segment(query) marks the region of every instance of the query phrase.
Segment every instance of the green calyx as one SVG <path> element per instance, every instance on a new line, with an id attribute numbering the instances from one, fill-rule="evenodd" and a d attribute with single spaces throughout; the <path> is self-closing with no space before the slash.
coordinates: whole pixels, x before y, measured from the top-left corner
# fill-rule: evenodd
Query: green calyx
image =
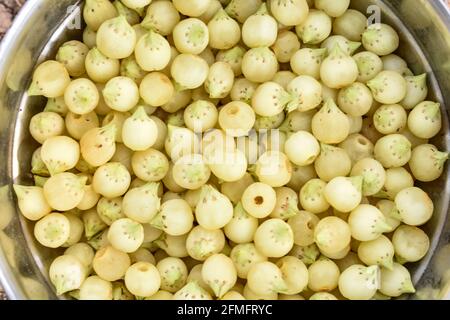
<path id="1" fill-rule="evenodd" d="M 329 244 L 333 241 L 333 237 L 330 234 L 330 232 L 325 231 L 323 231 L 316 234 L 315 237 L 316 244 L 319 246 L 325 246 Z"/>
<path id="2" fill-rule="evenodd" d="M 54 123 L 54 117 L 53 117 L 49 114 L 42 114 L 42 116 L 38 116 L 36 122 L 37 128 L 42 129 L 40 130 L 44 131 L 49 128 L 53 127 Z"/>
<path id="3" fill-rule="evenodd" d="M 86 184 L 88 180 L 88 177 L 86 176 L 77 176 L 78 178 L 77 183 L 78 181 L 78 187 L 76 184 L 75 187 L 77 187 L 80 189 L 83 189 Z"/>
<path id="4" fill-rule="evenodd" d="M 288 94 L 284 94 L 283 97 L 280 98 L 279 103 L 282 105 L 286 105 L 285 110 L 289 113 L 290 113 L 297 110 L 301 107 L 302 103 L 301 98 L 299 97 L 292 96 L 287 93 Z"/>
<path id="5" fill-rule="evenodd" d="M 353 55 L 353 53 L 363 44 L 360 42 L 348 41 L 349 55 Z"/>
<path id="6" fill-rule="evenodd" d="M 317 196 L 322 193 L 323 186 L 322 185 L 319 181 L 320 180 L 309 180 L 311 181 L 307 183 L 302 190 L 303 195 L 304 194 L 306 198 L 314 198 Z"/>
<path id="7" fill-rule="evenodd" d="M 382 234 L 380 233 L 383 233 L 388 232 L 392 230 L 392 228 L 387 222 L 385 218 L 384 217 L 381 219 L 376 219 L 378 220 L 374 221 L 373 230 L 374 232 Z"/>
<path id="8" fill-rule="evenodd" d="M 333 59 L 342 59 L 348 55 L 341 47 L 337 42 L 332 48 L 329 54 L 328 58 Z"/>
<path id="9" fill-rule="evenodd" d="M 411 152 L 411 142 L 406 138 L 402 139 L 399 140 L 393 147 L 393 153 L 395 153 L 401 157 L 403 157 Z"/>
<path id="10" fill-rule="evenodd" d="M 138 188 L 139 190 L 143 192 L 148 196 L 150 196 L 158 198 L 158 191 L 160 187 L 160 183 L 154 182 L 150 182 Z"/>
<path id="11" fill-rule="evenodd" d="M 255 15 L 267 15 L 269 14 L 268 9 L 266 3 L 262 3 L 261 5 L 256 12 Z"/>
<path id="12" fill-rule="evenodd" d="M 424 111 L 425 116 L 431 119 L 439 119 L 441 116 L 440 103 L 430 102 L 428 102 L 423 105 Z"/>
<path id="13" fill-rule="evenodd" d="M 375 173 L 367 172 L 364 174 L 363 181 L 362 190 L 364 195 L 370 195 L 376 193 L 380 188 L 380 181 L 378 177 Z"/>
<path id="14" fill-rule="evenodd" d="M 34 182 L 37 187 L 43 187 L 49 178 L 47 177 L 43 177 L 38 175 L 34 175 L 33 178 L 34 178 Z"/>
<path id="15" fill-rule="evenodd" d="M 221 9 L 217 11 L 217 12 L 214 16 L 212 20 L 213 21 L 221 21 L 231 19 L 227 11 L 222 8 Z"/>
<path id="16" fill-rule="evenodd" d="M 427 78 L 427 74 L 425 73 L 422 74 L 417 76 L 409 76 L 405 77 L 407 81 L 408 81 L 421 88 L 425 88 L 426 86 Z"/>
<path id="17" fill-rule="evenodd" d="M 187 87 L 182 85 L 175 81 L 173 81 L 174 88 L 176 92 L 179 92 L 184 91 L 189 89 Z"/>
<path id="18" fill-rule="evenodd" d="M 94 63 L 99 64 L 97 63 L 101 62 L 105 60 L 108 60 L 109 58 L 102 54 L 100 50 L 96 47 L 93 47 L 90 52 L 89 54 L 92 58 L 94 62 Z"/>
<path id="19" fill-rule="evenodd" d="M 163 230 L 164 232 L 165 227 L 164 218 L 164 214 L 161 212 L 154 217 L 150 223 L 151 226 L 157 228 L 155 229 Z"/>
<path id="20" fill-rule="evenodd" d="M 308 246 L 303 249 L 303 253 L 302 257 L 298 257 L 306 264 L 311 264 L 315 262 L 319 256 L 320 254 L 320 252 L 316 245 L 313 244 L 313 245 Z"/>
<path id="21" fill-rule="evenodd" d="M 83 159 L 81 158 L 78 162 L 76 166 L 76 169 L 81 172 L 84 173 L 94 174 L 96 170 L 96 168 L 92 166 Z"/>
<path id="22" fill-rule="evenodd" d="M 112 82 L 105 86 L 105 87 L 102 92 L 103 96 L 106 101 L 113 101 L 121 94 L 121 90 L 120 90 L 118 85 L 117 82 Z"/>
<path id="23" fill-rule="evenodd" d="M 372 43 L 377 40 L 380 36 L 380 28 L 377 26 L 373 26 L 375 27 L 370 27 L 366 29 L 366 30 L 362 35 L 363 42 L 370 43 Z"/>
<path id="24" fill-rule="evenodd" d="M 404 282 L 403 280 L 401 289 L 403 293 L 415 293 L 416 291 L 410 277 L 405 277 Z"/>
<path id="25" fill-rule="evenodd" d="M 399 210 L 395 207 L 389 212 L 388 217 L 399 221 L 402 221 L 402 216 L 400 214 Z"/>
<path id="26" fill-rule="evenodd" d="M 117 0 L 118 1 L 114 1 L 113 5 L 114 5 L 120 17 L 121 16 L 127 17 L 129 14 L 129 10 L 132 10 L 130 9 L 129 9 L 119 1 Z"/>
<path id="27" fill-rule="evenodd" d="M 81 90 L 83 91 L 78 91 L 78 93 L 76 95 L 76 99 L 79 104 L 83 106 L 89 105 L 92 101 L 94 99 L 91 91 L 89 90 Z"/>
<path id="28" fill-rule="evenodd" d="M 68 44 L 59 48 L 58 52 L 56 57 L 57 57 L 58 60 L 67 62 L 68 61 L 73 57 L 75 53 L 75 49 L 72 45 Z"/>
<path id="29" fill-rule="evenodd" d="M 156 158 L 158 159 L 152 159 L 151 161 L 147 161 L 146 164 L 147 171 L 155 175 L 158 175 L 164 172 L 165 172 L 166 162 L 160 158 Z"/>
<path id="30" fill-rule="evenodd" d="M 140 17 L 143 17 L 144 16 L 146 12 L 146 8 L 144 7 L 137 7 L 132 9 L 138 13 Z"/>
<path id="31" fill-rule="evenodd" d="M 104 231 L 104 232 L 97 234 L 92 237 L 88 238 L 87 242 L 90 246 L 96 250 L 99 250 L 108 244 L 107 235 L 107 231 Z"/>
<path id="32" fill-rule="evenodd" d="M 124 174 L 126 170 L 121 163 L 115 162 L 111 162 L 107 164 L 107 168 L 108 174 L 111 178 L 121 178 Z"/>
<path id="33" fill-rule="evenodd" d="M 68 279 L 61 277 L 56 278 L 58 279 L 53 279 L 53 285 L 55 286 L 57 293 L 57 295 L 62 295 L 67 292 L 71 290 Z"/>
<path id="34" fill-rule="evenodd" d="M 46 226 L 45 232 L 45 236 L 47 239 L 51 239 L 53 240 L 60 237 L 61 231 L 59 227 L 59 225 L 54 224 L 50 224 Z"/>
<path id="35" fill-rule="evenodd" d="M 331 145 L 323 143 L 320 143 L 321 153 L 330 153 L 336 150 L 338 148 Z"/>
<path id="36" fill-rule="evenodd" d="M 193 43 L 200 43 L 203 41 L 204 41 L 206 35 L 206 31 L 203 25 L 199 23 L 193 23 L 188 33 L 188 39 Z"/>
<path id="37" fill-rule="evenodd" d="M 167 269 L 165 273 L 164 271 L 164 282 L 166 282 L 169 286 L 174 287 L 179 287 L 181 283 L 182 285 L 183 280 L 183 276 L 179 269 L 177 268 L 170 268 L 168 271 Z"/>
<path id="38" fill-rule="evenodd" d="M 347 178 L 352 184 L 355 188 L 357 190 L 360 192 L 362 192 L 363 183 L 364 179 L 363 176 L 355 176 Z"/>
<path id="39" fill-rule="evenodd" d="M 300 97 L 292 95 L 284 90 L 282 90 L 279 94 L 277 98 L 278 102 L 278 104 L 282 106 L 286 106 L 285 108 L 288 113 L 292 112 L 300 108 L 302 104 L 302 100 Z"/>
<path id="40" fill-rule="evenodd" d="M 210 295 L 196 282 L 198 281 L 191 281 L 183 287 L 180 291 L 179 293 L 181 297 L 189 298 L 193 299 L 197 299 L 201 297 L 207 297 Z"/>
<path id="41" fill-rule="evenodd" d="M 356 102 L 361 95 L 361 93 L 360 89 L 356 86 L 352 85 L 354 86 L 349 86 L 348 88 L 344 89 L 344 93 L 343 98 L 349 102 L 353 104 Z"/>
<path id="42" fill-rule="evenodd" d="M 379 262 L 380 266 L 381 266 L 389 270 L 393 270 L 394 263 L 393 258 L 392 256 L 383 256 Z"/>
<path id="43" fill-rule="evenodd" d="M 281 132 L 287 133 L 291 133 L 293 131 L 292 128 L 292 121 L 289 117 L 289 114 L 288 114 L 286 119 L 283 122 L 278 128 Z"/>
<path id="44" fill-rule="evenodd" d="M 273 282 L 273 287 L 272 289 L 274 293 L 287 294 L 291 293 L 290 292 L 287 286 L 285 281 L 281 278 L 279 279 L 274 284 Z"/>
<path id="45" fill-rule="evenodd" d="M 356 64 L 357 62 L 358 69 L 360 72 L 360 74 L 367 74 L 372 72 L 374 61 L 368 56 L 365 55 L 364 57 L 357 59 L 355 59 Z"/>
<path id="46" fill-rule="evenodd" d="M 222 196 L 215 188 L 210 185 L 203 185 L 201 191 L 199 200 L 198 204 L 203 203 L 214 197 Z"/>
<path id="47" fill-rule="evenodd" d="M 76 290 L 75 290 L 68 292 L 68 295 L 73 298 L 77 300 L 80 300 L 80 290 L 78 289 Z"/>
<path id="48" fill-rule="evenodd" d="M 168 136 L 171 141 L 173 139 L 175 134 L 177 133 L 175 132 L 181 129 L 181 127 L 175 126 L 170 124 L 167 126 L 168 132 Z"/>
<path id="49" fill-rule="evenodd" d="M 153 241 L 151 246 L 155 245 L 159 248 L 163 250 L 167 250 L 168 247 L 166 238 L 167 236 L 167 234 L 166 233 L 162 233 L 160 237 L 157 239 Z"/>
<path id="50" fill-rule="evenodd" d="M 33 80 L 33 81 L 30 86 L 27 92 L 28 96 L 37 96 L 42 95 L 43 92 L 42 89 L 37 81 Z"/>
<path id="51" fill-rule="evenodd" d="M 131 221 L 125 225 L 124 228 L 125 233 L 133 238 L 137 238 L 137 237 L 142 231 L 143 226 L 139 223 L 134 221 Z"/>
<path id="52" fill-rule="evenodd" d="M 289 238 L 291 229 L 284 224 L 279 223 L 273 227 L 273 233 L 278 240 L 283 241 L 285 240 L 283 239 Z"/>
<path id="53" fill-rule="evenodd" d="M 320 108 L 319 113 L 326 114 L 343 114 L 343 113 L 336 104 L 332 98 L 329 98 L 325 103 L 321 109 Z"/>
<path id="54" fill-rule="evenodd" d="M 286 209 L 279 215 L 284 219 L 288 219 L 295 216 L 300 213 L 300 209 L 299 211 L 296 201 L 294 199 L 290 199 L 287 204 Z"/>
<path id="55" fill-rule="evenodd" d="M 207 110 L 211 107 L 212 103 L 208 101 L 202 100 L 197 100 L 189 106 L 190 117 L 198 119 L 201 118 L 206 110 Z"/>
<path id="56" fill-rule="evenodd" d="M 254 245 L 249 243 L 250 244 L 243 244 L 239 245 L 236 250 L 233 250 L 233 255 L 232 257 L 238 265 L 243 266 L 245 266 L 252 261 L 252 256 L 254 255 L 253 251 L 255 250 Z"/>
<path id="57" fill-rule="evenodd" d="M 118 286 L 117 286 L 113 288 L 113 300 L 122 300 L 123 292 L 124 294 L 124 289 L 122 287 Z"/>
<path id="58" fill-rule="evenodd" d="M 245 51 L 242 47 L 238 46 L 236 46 L 233 48 L 228 50 L 223 54 L 222 59 L 225 62 L 232 63 L 234 62 L 235 63 L 241 60 L 243 57 L 245 53 Z"/>
<path id="59" fill-rule="evenodd" d="M 208 81 L 205 83 L 205 87 L 206 89 L 209 93 L 209 97 L 212 99 L 220 99 L 224 94 L 224 90 L 223 85 L 220 84 L 220 83 L 213 81 Z"/>
<path id="60" fill-rule="evenodd" d="M 237 19 L 239 16 L 239 14 L 237 10 L 238 5 L 236 0 L 231 0 L 231 1 L 227 6 L 225 9 L 226 13 L 231 17 L 235 19 Z"/>
<path id="61" fill-rule="evenodd" d="M 379 266 L 375 265 L 365 268 L 364 275 L 366 276 L 366 280 L 368 283 L 368 285 L 373 286 L 373 288 L 379 289 L 380 285 L 380 270 Z"/>
<path id="62" fill-rule="evenodd" d="M 155 31 L 159 30 L 158 29 L 154 21 L 151 17 L 147 16 L 143 19 L 143 20 L 140 25 L 144 28 L 148 30 Z"/>
<path id="63" fill-rule="evenodd" d="M 143 106 L 139 106 L 135 111 L 132 116 L 132 119 L 138 121 L 146 121 L 150 120 L 150 119 L 147 114 L 144 107 Z"/>
<path id="64" fill-rule="evenodd" d="M 310 49 L 312 53 L 312 57 L 315 59 L 319 59 L 321 62 L 324 59 L 327 53 L 328 49 L 326 48 L 319 48 L 317 49 Z"/>
<path id="65" fill-rule="evenodd" d="M 193 252 L 195 256 L 201 259 L 204 259 L 211 255 L 213 251 L 212 247 L 210 243 L 209 239 L 204 239 L 204 238 L 200 240 L 196 242 L 195 242 L 192 248 L 192 252 Z"/>
<path id="66" fill-rule="evenodd" d="M 379 192 L 374 195 L 373 196 L 373 197 L 381 199 L 394 200 L 395 197 L 391 195 L 388 191 L 384 190 L 380 190 Z"/>
<path id="67" fill-rule="evenodd" d="M 268 59 L 272 57 L 273 55 L 270 49 L 266 47 L 260 47 L 251 49 L 252 54 L 255 56 L 262 59 Z"/>
<path id="68" fill-rule="evenodd" d="M 163 41 L 162 36 L 153 30 L 151 28 L 150 31 L 145 35 L 142 38 L 146 47 L 159 47 L 161 42 Z"/>
<path id="69" fill-rule="evenodd" d="M 102 231 L 106 229 L 107 225 L 101 222 L 94 219 L 89 219 L 85 221 L 84 220 L 85 228 L 85 235 L 88 240 L 92 239 Z"/>
<path id="70" fill-rule="evenodd" d="M 123 28 L 123 32 L 125 30 L 129 31 L 130 27 L 132 30 L 132 28 L 128 22 L 128 21 L 125 15 L 120 15 L 116 17 L 109 20 L 108 22 L 112 27 L 117 28 Z"/>
<path id="71" fill-rule="evenodd" d="M 302 31 L 301 32 L 301 38 L 305 44 L 309 44 L 313 43 L 317 40 L 317 36 L 316 31 L 308 27 L 303 27 Z"/>
<path id="72" fill-rule="evenodd" d="M 33 187 L 29 186 L 24 186 L 15 184 L 14 183 L 13 188 L 19 201 L 24 199 L 25 196 L 29 194 Z"/>
<path id="73" fill-rule="evenodd" d="M 391 112 L 389 109 L 383 108 L 382 110 L 378 110 L 375 115 L 374 120 L 378 124 L 383 127 L 388 127 L 391 121 L 392 117 Z"/>
<path id="74" fill-rule="evenodd" d="M 449 157 L 449 153 L 447 152 L 443 152 L 436 150 L 433 153 L 433 157 L 435 166 L 440 169 L 442 169 L 445 163 L 448 159 Z"/>
<path id="75" fill-rule="evenodd" d="M 279 118 L 278 114 L 274 116 L 266 117 L 262 116 L 258 116 L 256 117 L 256 121 L 254 127 L 257 130 L 263 130 L 274 129 L 276 124 L 278 123 L 277 121 Z"/>
<path id="76" fill-rule="evenodd" d="M 67 167 L 66 163 L 60 162 L 56 162 L 52 160 L 48 160 L 50 161 L 46 161 L 46 164 L 49 172 L 51 176 L 55 176 L 53 175 L 63 172 L 67 169 Z"/>
<path id="77" fill-rule="evenodd" d="M 397 254 L 395 254 L 396 262 L 402 265 L 404 265 L 404 264 L 409 262 L 404 258 L 401 256 Z"/>
<path id="78" fill-rule="evenodd" d="M 214 282 L 208 281 L 208 285 L 210 286 L 214 293 L 218 298 L 221 298 L 226 292 L 225 290 L 229 288 L 226 285 L 226 283 L 220 282 Z"/>
<path id="79" fill-rule="evenodd" d="M 145 75 L 145 73 L 142 69 L 137 63 L 135 59 L 128 59 L 130 58 L 123 60 L 122 65 L 122 75 L 125 76 L 135 79 L 139 79 Z"/>
<path id="80" fill-rule="evenodd" d="M 111 206 L 109 206 L 101 208 L 97 207 L 97 209 L 102 218 L 104 219 L 106 218 L 111 225 L 114 221 L 115 221 L 123 217 L 122 211 L 121 210 L 117 210 L 112 204 Z"/>
<path id="81" fill-rule="evenodd" d="M 184 122 L 184 117 L 183 112 L 175 112 L 177 113 L 170 114 L 167 120 L 167 124 L 169 124 L 178 127 L 183 127 L 185 123 Z"/>
<path id="82" fill-rule="evenodd" d="M 200 181 L 205 179 L 207 174 L 207 172 L 204 164 L 202 163 L 192 163 L 187 165 L 186 176 L 187 177 L 189 181 Z"/>
<path id="83" fill-rule="evenodd" d="M 249 216 L 249 215 L 245 210 L 241 202 L 238 202 L 236 206 L 234 207 L 234 211 L 233 218 L 242 219 L 248 218 Z"/>
<path id="84" fill-rule="evenodd" d="M 64 98 L 62 97 L 60 98 L 52 98 L 48 99 L 47 103 L 44 109 L 44 112 L 52 112 L 57 113 L 62 116 L 64 116 L 67 112 L 67 106 L 65 105 Z"/>
<path id="85" fill-rule="evenodd" d="M 44 162 L 42 161 L 38 161 L 34 160 L 33 162 L 32 160 L 32 167 L 31 172 L 36 175 L 47 176 L 50 174 L 48 169 Z"/>
<path id="86" fill-rule="evenodd" d="M 380 91 L 385 89 L 386 85 L 385 81 L 386 79 L 382 76 L 379 75 L 372 79 L 373 80 L 368 81 L 366 85 L 374 92 L 377 93 Z"/>

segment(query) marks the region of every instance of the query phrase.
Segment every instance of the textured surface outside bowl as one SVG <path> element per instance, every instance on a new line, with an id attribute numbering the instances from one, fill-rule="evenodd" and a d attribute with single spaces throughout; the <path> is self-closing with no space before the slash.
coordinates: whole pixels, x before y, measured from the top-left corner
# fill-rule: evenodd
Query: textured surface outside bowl
<path id="1" fill-rule="evenodd" d="M 17 13 L 20 9 L 23 4 L 26 0 L 1 0 L 0 3 L 0 40 L 2 39 L 4 35 L 11 25 L 12 21 Z"/>
<path id="2" fill-rule="evenodd" d="M 11 183 L 31 184 L 29 163 L 31 155 L 37 145 L 28 134 L 27 125 L 31 116 L 41 110 L 45 100 L 41 98 L 28 99 L 23 93 L 28 86 L 33 67 L 39 62 L 52 55 L 56 47 L 69 37 L 79 36 L 79 30 L 73 30 L 73 19 L 76 15 L 76 11 L 68 10 L 69 6 L 82 2 L 75 0 L 28 0 L 0 49 L 0 131 L 0 209 L 0 280 L 4 285 L 6 291 L 11 299 L 36 299 L 57 298 L 48 282 L 46 270 L 50 262 L 57 252 L 43 248 L 34 241 L 31 230 L 32 224 L 28 223 L 18 215 L 14 196 L 11 190 Z M 364 13 L 370 4 L 376 4 L 383 12 L 383 22 L 391 23 L 401 32 L 402 44 L 400 54 L 406 58 L 415 73 L 427 72 L 429 76 L 429 85 L 433 90 L 429 97 L 442 103 L 445 121 L 443 133 L 432 142 L 449 151 L 448 109 L 450 105 L 450 95 L 442 96 L 441 92 L 450 92 L 450 64 L 447 57 L 450 53 L 450 16 L 447 8 L 440 0 L 357 0 L 352 3 Z M 449 173 L 447 169 L 442 178 L 426 188 L 436 203 L 436 209 L 433 219 L 424 227 L 432 237 L 432 249 L 422 263 L 411 265 L 418 292 L 413 298 L 440 298 L 445 297 L 450 278 L 450 245 L 450 221 L 447 214 L 450 185 Z"/>

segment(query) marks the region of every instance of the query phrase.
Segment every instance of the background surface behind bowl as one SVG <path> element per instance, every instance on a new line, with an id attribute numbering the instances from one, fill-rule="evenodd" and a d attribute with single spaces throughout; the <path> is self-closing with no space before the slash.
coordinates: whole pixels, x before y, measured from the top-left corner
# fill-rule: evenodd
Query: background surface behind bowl
<path id="1" fill-rule="evenodd" d="M 12 21 L 22 5 L 27 0 L 0 0 L 0 42 L 6 32 L 11 25 Z M 0 282 L 0 300 L 6 300 L 7 298 L 4 292 Z"/>

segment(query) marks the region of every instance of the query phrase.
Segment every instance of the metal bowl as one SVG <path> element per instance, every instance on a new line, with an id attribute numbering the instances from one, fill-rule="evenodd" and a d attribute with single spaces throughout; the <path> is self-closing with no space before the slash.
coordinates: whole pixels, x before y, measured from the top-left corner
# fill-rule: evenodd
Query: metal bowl
<path id="1" fill-rule="evenodd" d="M 11 183 L 32 184 L 32 177 L 29 173 L 31 155 L 37 146 L 28 133 L 28 124 L 32 115 L 42 110 L 45 100 L 41 98 L 29 98 L 26 93 L 34 66 L 41 61 L 54 56 L 56 48 L 66 40 L 81 37 L 81 0 L 28 0 L 1 44 L 0 51 L 0 141 L 1 149 L 0 162 L 0 280 L 10 299 L 57 299 L 47 275 L 48 265 L 58 252 L 44 248 L 33 240 L 32 225 L 20 217 Z M 432 0 L 353 0 L 353 7 L 370 15 L 381 13 L 382 21 L 395 26 L 401 36 L 400 55 L 406 59 L 415 73 L 427 72 L 429 76 L 430 98 L 441 102 L 444 119 L 444 127 L 441 134 L 432 141 L 441 149 L 450 150 L 450 136 L 448 118 L 448 111 L 450 107 L 450 95 L 442 95 L 450 91 L 450 12 L 444 1 Z M 435 202 L 435 212 L 433 218 L 424 228 L 431 237 L 431 251 L 420 263 L 410 265 L 417 290 L 416 294 L 405 297 L 412 299 L 440 299 L 449 297 L 450 281 L 450 220 L 448 214 L 450 190 L 449 173 L 447 169 L 440 180 L 423 186 Z"/>

